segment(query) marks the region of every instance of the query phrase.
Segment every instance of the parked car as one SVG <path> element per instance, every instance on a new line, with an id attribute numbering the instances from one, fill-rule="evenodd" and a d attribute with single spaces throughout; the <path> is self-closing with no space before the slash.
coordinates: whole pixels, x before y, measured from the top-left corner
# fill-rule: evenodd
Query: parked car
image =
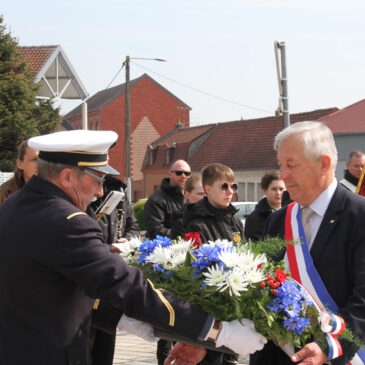
<path id="1" fill-rule="evenodd" d="M 242 220 L 243 227 L 245 227 L 245 220 L 248 215 L 254 210 L 257 203 L 258 202 L 232 202 L 232 205 L 239 210 L 235 215 L 237 217 Z"/>

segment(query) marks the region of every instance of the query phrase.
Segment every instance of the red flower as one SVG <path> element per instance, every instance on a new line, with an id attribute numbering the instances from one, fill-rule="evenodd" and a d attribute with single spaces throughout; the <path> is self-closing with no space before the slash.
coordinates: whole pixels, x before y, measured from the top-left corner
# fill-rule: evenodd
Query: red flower
<path id="1" fill-rule="evenodd" d="M 280 284 L 283 284 L 286 280 L 287 278 L 285 272 L 279 269 L 276 269 L 276 278 L 278 282 L 279 280 Z"/>
<path id="2" fill-rule="evenodd" d="M 276 295 L 277 294 L 277 290 L 275 289 L 273 289 L 272 292 L 272 294 Z"/>
<path id="3" fill-rule="evenodd" d="M 259 286 L 260 284 L 260 287 L 265 287 L 266 286 L 265 282 L 260 282 Z"/>
<path id="4" fill-rule="evenodd" d="M 202 243 L 201 241 L 200 234 L 197 232 L 190 232 L 185 234 L 184 239 L 186 241 L 192 240 L 192 243 L 191 247 L 195 248 L 199 248 L 200 247 Z"/>

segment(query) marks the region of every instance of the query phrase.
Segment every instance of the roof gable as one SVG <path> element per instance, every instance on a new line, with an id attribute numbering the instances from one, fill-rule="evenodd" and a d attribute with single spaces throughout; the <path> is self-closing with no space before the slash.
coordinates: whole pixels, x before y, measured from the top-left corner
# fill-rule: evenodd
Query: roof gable
<path id="1" fill-rule="evenodd" d="M 341 133 L 356 133 L 365 132 L 365 99 L 344 108 L 336 111 L 319 119 L 319 120 L 325 124 L 331 129 L 334 134 Z"/>
<path id="2" fill-rule="evenodd" d="M 86 90 L 73 67 L 62 48 L 60 45 L 51 45 L 49 46 L 24 46 L 18 47 L 18 51 L 29 65 L 31 69 L 35 74 L 34 83 L 41 83 L 38 92 L 38 98 L 85 99 L 88 95 Z"/>
<path id="3" fill-rule="evenodd" d="M 109 104 L 118 97 L 126 92 L 126 84 L 124 83 L 119 85 L 106 89 L 100 91 L 95 94 L 88 99 L 87 98 L 88 109 L 89 111 L 100 110 Z M 147 78 L 157 85 L 160 88 L 172 96 L 187 108 L 191 109 L 190 107 L 157 82 L 146 73 L 141 76 L 135 79 L 130 81 L 129 87 L 131 88 L 144 78 Z M 81 104 L 72 110 L 63 117 L 67 119 L 81 115 Z"/>

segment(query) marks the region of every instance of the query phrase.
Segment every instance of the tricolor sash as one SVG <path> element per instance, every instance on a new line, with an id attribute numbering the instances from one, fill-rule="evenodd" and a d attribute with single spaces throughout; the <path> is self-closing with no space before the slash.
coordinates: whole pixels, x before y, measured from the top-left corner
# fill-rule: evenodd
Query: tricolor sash
<path id="1" fill-rule="evenodd" d="M 322 308 L 328 308 L 332 313 L 337 313 L 339 308 L 328 292 L 317 271 L 314 266 L 308 247 L 302 223 L 300 205 L 294 202 L 288 205 L 285 220 L 285 240 L 294 242 L 294 245 L 291 244 L 287 245 L 287 250 L 285 256 L 285 265 L 287 270 L 290 271 L 292 277 L 306 289 L 312 299 L 313 303 L 320 313 L 319 319 L 322 331 L 325 332 L 326 337 L 329 347 L 328 360 L 331 360 L 342 355 L 342 349 L 340 344 L 335 335 L 341 334 L 345 327 L 343 319 L 330 313 L 324 312 Z M 348 365 L 365 365 L 365 351 L 360 350 Z"/>

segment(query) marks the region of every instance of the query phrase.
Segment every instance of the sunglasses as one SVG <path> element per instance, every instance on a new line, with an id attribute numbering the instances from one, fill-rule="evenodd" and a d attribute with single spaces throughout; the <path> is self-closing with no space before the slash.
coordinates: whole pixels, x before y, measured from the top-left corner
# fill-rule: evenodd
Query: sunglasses
<path id="1" fill-rule="evenodd" d="M 238 190 L 238 185 L 235 183 L 234 183 L 230 185 L 227 183 L 222 183 L 220 187 L 222 190 L 227 191 L 229 187 L 233 192 L 234 193 L 236 193 Z"/>
<path id="2" fill-rule="evenodd" d="M 82 169 L 80 168 L 81 171 L 95 178 L 100 181 L 97 182 L 99 186 L 102 186 L 104 184 L 105 180 L 105 179 L 100 177 L 88 170 L 84 169 Z"/>
<path id="3" fill-rule="evenodd" d="M 185 171 L 171 171 L 171 172 L 176 174 L 177 176 L 181 176 L 183 174 L 187 177 L 189 177 L 191 174 L 191 172 Z"/>

